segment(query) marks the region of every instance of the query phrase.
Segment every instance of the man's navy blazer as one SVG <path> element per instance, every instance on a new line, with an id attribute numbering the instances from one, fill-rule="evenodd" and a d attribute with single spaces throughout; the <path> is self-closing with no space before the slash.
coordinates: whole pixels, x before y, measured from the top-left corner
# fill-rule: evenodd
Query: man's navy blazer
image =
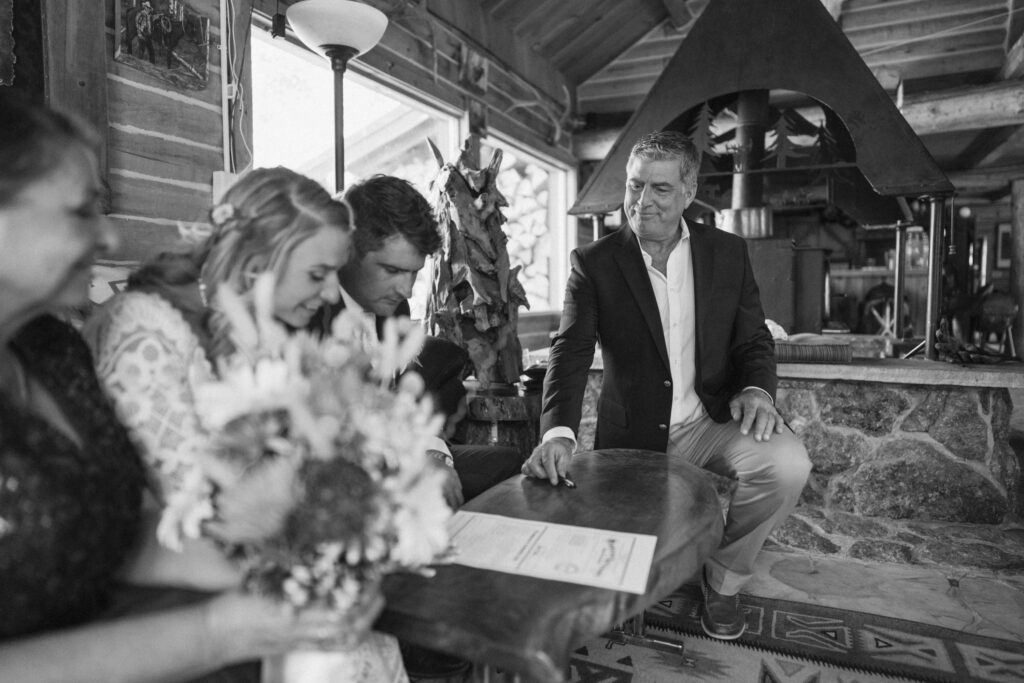
<path id="1" fill-rule="evenodd" d="M 604 366 L 595 448 L 637 448 L 665 451 L 671 412 L 672 386 L 668 352 L 655 296 L 636 236 L 627 224 L 615 233 L 574 250 L 559 332 L 552 346 L 544 386 L 541 435 L 554 426 L 566 426 L 578 433 L 588 369 L 591 365 L 595 340 L 600 343 Z M 744 238 L 688 220 L 694 279 L 696 358 L 695 390 L 710 416 L 719 423 L 731 419 L 728 401 L 747 385 L 762 388 L 774 399 L 777 385 L 774 345 L 764 317 Z"/>

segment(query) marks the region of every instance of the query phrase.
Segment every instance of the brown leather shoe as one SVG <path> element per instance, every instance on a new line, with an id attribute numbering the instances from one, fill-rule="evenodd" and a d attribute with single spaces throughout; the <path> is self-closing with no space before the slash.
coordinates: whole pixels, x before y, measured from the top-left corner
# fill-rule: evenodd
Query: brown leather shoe
<path id="1" fill-rule="evenodd" d="M 739 595 L 726 596 L 714 591 L 708 584 L 705 573 L 702 573 L 701 588 L 704 599 L 701 611 L 701 624 L 703 629 L 708 636 L 722 640 L 734 640 L 738 638 L 744 633 L 746 626 L 746 613 L 740 604 Z"/>

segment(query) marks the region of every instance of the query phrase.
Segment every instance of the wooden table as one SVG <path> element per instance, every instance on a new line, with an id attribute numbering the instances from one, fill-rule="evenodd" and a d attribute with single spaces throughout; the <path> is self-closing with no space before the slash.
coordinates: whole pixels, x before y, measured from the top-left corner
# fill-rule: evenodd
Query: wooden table
<path id="1" fill-rule="evenodd" d="M 578 486 L 574 489 L 520 476 L 512 477 L 467 503 L 462 509 L 532 520 L 654 535 L 659 537 L 645 595 L 641 595 L 454 565 L 439 566 L 433 578 L 405 574 L 389 576 L 383 584 L 387 605 L 376 627 L 404 641 L 516 673 L 531 681 L 564 682 L 571 652 L 580 643 L 637 614 L 694 576 L 720 541 L 723 522 L 717 495 L 707 476 L 699 468 L 657 452 L 630 450 L 606 450 L 580 453 L 574 457 L 570 476 Z"/>

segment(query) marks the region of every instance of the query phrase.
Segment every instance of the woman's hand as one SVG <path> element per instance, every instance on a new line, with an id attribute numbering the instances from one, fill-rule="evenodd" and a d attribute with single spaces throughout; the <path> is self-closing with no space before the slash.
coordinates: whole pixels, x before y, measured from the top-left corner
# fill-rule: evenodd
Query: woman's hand
<path id="1" fill-rule="evenodd" d="M 206 625 L 209 645 L 228 657 L 229 662 L 282 654 L 299 649 L 351 650 L 361 643 L 384 606 L 384 600 L 378 591 L 372 591 L 356 605 L 345 612 L 318 607 L 308 607 L 298 610 L 290 605 L 264 597 L 234 592 L 222 594 L 207 603 Z"/>

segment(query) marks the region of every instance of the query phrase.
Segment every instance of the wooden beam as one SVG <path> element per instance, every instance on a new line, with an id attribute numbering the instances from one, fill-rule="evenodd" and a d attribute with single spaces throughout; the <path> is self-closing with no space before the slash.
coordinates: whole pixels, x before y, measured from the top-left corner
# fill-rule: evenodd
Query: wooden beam
<path id="1" fill-rule="evenodd" d="M 551 60 L 557 67 L 561 67 L 570 81 L 581 83 L 611 62 L 614 56 L 626 50 L 640 38 L 664 21 L 663 16 L 644 3 L 637 6 L 620 3 L 609 11 L 602 22 L 584 33 L 579 34 L 552 54 Z M 602 50 L 593 49 L 593 45 L 602 45 Z"/>
<path id="2" fill-rule="evenodd" d="M 1024 74 L 1024 36 L 1021 36 L 1015 41 L 1007 52 L 1006 59 L 1000 73 L 1000 78 L 1005 80 L 1018 79 Z"/>
<path id="3" fill-rule="evenodd" d="M 822 3 L 836 21 L 839 21 L 842 12 L 843 0 L 822 0 Z"/>
<path id="4" fill-rule="evenodd" d="M 1011 184 L 1012 192 L 1011 197 L 1012 215 L 1010 239 L 1011 243 L 1009 281 L 1010 293 L 1016 302 L 1024 301 L 1024 179 L 1017 179 Z M 1019 354 L 1024 352 L 1024 325 L 1019 307 L 1018 312 L 1014 319 L 1012 330 L 1013 343 Z"/>
<path id="5" fill-rule="evenodd" d="M 694 15 L 687 6 L 688 2 L 685 0 L 662 0 L 662 4 L 664 5 L 669 17 L 670 23 L 677 29 L 682 29 L 689 25 L 695 19 Z"/>
<path id="6" fill-rule="evenodd" d="M 975 194 L 994 190 L 1006 186 L 1012 179 L 1024 178 L 1024 165 L 981 168 L 971 170 L 948 172 L 947 176 L 959 192 Z"/>
<path id="7" fill-rule="evenodd" d="M 945 44 L 951 37 L 975 32 L 995 29 L 1001 32 L 1005 31 L 1006 15 L 1005 9 L 992 8 L 979 10 L 963 16 L 950 16 L 910 22 L 895 23 L 884 26 L 874 26 L 861 29 L 847 28 L 843 32 L 858 51 L 873 50 L 888 45 L 930 41 L 936 44 Z"/>
<path id="8" fill-rule="evenodd" d="M 1015 45 L 1024 35 L 1024 0 L 1007 0 L 1008 20 L 1007 30 L 1005 46 L 1008 53 L 1011 46 Z"/>
<path id="9" fill-rule="evenodd" d="M 916 2 L 888 2 L 878 3 L 869 7 L 860 7 L 853 3 L 846 3 L 842 17 L 842 26 L 844 31 L 858 29 L 881 28 L 901 23 L 913 23 L 946 17 L 968 15 L 983 9 L 999 9 L 1006 12 L 1006 0 L 975 0 L 969 3 L 962 0 L 921 0 Z"/>
<path id="10" fill-rule="evenodd" d="M 970 87 L 906 97 L 901 112 L 911 126 L 918 135 L 966 130 L 975 130 L 1000 126 L 1016 126 L 1024 124 L 1024 90 L 1019 83 L 1011 81 L 978 87 Z"/>
<path id="11" fill-rule="evenodd" d="M 68 3 L 63 0 L 45 0 L 42 5 L 45 82 L 45 97 L 48 104 L 56 108 L 73 113 L 88 122 L 100 137 L 100 168 L 105 172 L 107 165 L 106 155 L 108 120 L 106 52 L 105 26 L 106 14 L 103 3 Z"/>
<path id="12" fill-rule="evenodd" d="M 518 75 L 556 102 L 563 101 L 563 87 L 574 87 L 552 63 L 533 50 L 523 48 L 522 42 L 515 34 L 514 27 L 504 21 L 505 13 L 499 19 L 494 15 L 486 15 L 480 3 L 457 0 L 422 0 L 426 12 L 424 16 L 431 17 L 462 38 L 471 47 L 487 56 L 504 68 Z M 393 0 L 364 0 L 369 4 L 411 26 L 416 18 L 403 20 L 401 10 L 406 3 L 397 3 Z M 282 12 L 297 0 L 251 0 L 254 11 L 269 15 L 278 11 L 278 3 Z M 386 30 L 381 42 L 381 46 L 389 46 L 392 40 L 391 30 Z M 426 26 L 415 26 L 430 36 L 433 30 Z M 496 14 L 504 10 L 500 5 L 494 10 Z M 516 3 L 509 3 L 509 10 L 515 9 Z"/>
<path id="13" fill-rule="evenodd" d="M 1004 31 L 1002 26 L 988 24 L 974 31 L 966 31 L 945 36 L 940 39 L 931 38 L 915 41 L 895 42 L 866 50 L 856 44 L 857 49 L 862 52 L 862 58 L 870 67 L 880 63 L 894 63 L 927 58 L 933 56 L 957 56 L 961 53 L 968 53 L 975 50 L 992 49 L 1003 55 L 1001 43 Z"/>
<path id="14" fill-rule="evenodd" d="M 1024 125 L 1024 91 L 1019 82 L 1010 81 L 990 85 L 927 93 L 905 98 L 901 113 L 917 134 L 921 135 Z M 582 160 L 604 159 L 620 132 L 618 129 L 579 133 L 573 137 L 573 146 L 578 158 Z M 998 143 L 1004 143 L 1009 136 Z"/>
<path id="15" fill-rule="evenodd" d="M 975 167 L 981 164 L 1014 136 L 1020 128 L 1019 126 L 1001 126 L 986 129 L 976 135 L 969 145 L 949 163 L 949 167 L 966 169 Z"/>
<path id="16" fill-rule="evenodd" d="M 604 159 L 621 133 L 620 128 L 580 132 L 574 134 L 572 140 L 572 148 L 575 157 L 582 161 L 594 161 Z"/>
<path id="17" fill-rule="evenodd" d="M 865 63 L 871 68 L 886 66 L 898 68 L 904 81 L 909 81 L 938 76 L 948 77 L 960 74 L 997 71 L 1006 59 L 1001 47 L 996 46 L 986 46 L 953 54 L 940 52 L 899 57 L 887 57 L 883 55 L 869 55 L 864 58 Z"/>

